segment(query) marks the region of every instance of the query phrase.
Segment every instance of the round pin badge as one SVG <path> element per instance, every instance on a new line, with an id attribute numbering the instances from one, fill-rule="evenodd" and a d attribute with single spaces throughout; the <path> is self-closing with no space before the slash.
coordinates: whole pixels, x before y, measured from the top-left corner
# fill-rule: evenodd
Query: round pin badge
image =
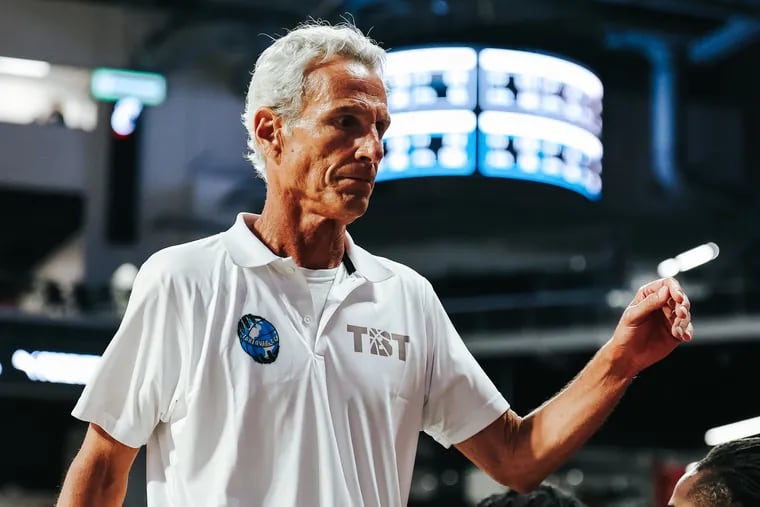
<path id="1" fill-rule="evenodd" d="M 262 317 L 250 314 L 246 314 L 239 320 L 238 327 L 238 335 L 242 349 L 257 362 L 261 364 L 267 364 L 272 363 L 278 358 L 280 347 L 278 332 L 272 323 Z"/>

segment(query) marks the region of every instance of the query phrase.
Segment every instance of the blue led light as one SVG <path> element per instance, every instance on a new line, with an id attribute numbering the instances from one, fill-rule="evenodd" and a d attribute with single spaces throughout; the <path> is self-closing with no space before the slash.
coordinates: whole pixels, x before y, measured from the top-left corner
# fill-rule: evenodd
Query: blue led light
<path id="1" fill-rule="evenodd" d="M 567 188 L 593 200 L 600 199 L 602 184 L 601 174 L 603 149 L 601 144 L 603 86 L 599 78 L 586 68 L 567 60 L 544 54 L 506 49 L 444 46 L 399 50 L 389 53 L 386 74 L 393 122 L 384 139 L 385 157 L 379 168 L 378 181 L 429 176 L 466 176 L 478 171 L 485 176 L 535 181 Z"/>

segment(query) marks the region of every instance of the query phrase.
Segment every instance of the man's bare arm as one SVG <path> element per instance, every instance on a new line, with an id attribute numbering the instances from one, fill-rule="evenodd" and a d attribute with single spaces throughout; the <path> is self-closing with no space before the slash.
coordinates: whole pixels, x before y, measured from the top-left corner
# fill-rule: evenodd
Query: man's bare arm
<path id="1" fill-rule="evenodd" d="M 622 396 L 630 380 L 609 374 L 609 363 L 602 350 L 566 388 L 546 403 L 523 418 L 510 410 L 480 432 L 455 446 L 472 462 L 499 482 L 521 492 L 530 491 L 539 485 L 542 480 L 560 466 L 593 435 L 612 411 Z"/>
<path id="2" fill-rule="evenodd" d="M 95 424 L 90 424 L 82 446 L 72 463 L 66 476 L 58 502 L 56 507 L 116 507 L 122 505 L 125 497 L 129 472 L 138 450 L 120 443 Z"/>
<path id="3" fill-rule="evenodd" d="M 480 432 L 455 446 L 475 464 L 498 481 L 520 491 L 532 490 L 548 475 L 558 468 L 600 427 L 616 405 L 635 376 L 642 370 L 670 354 L 681 341 L 691 341 L 693 334 L 689 301 L 675 279 L 661 279 L 641 287 L 624 313 L 610 340 L 603 346 L 575 379 L 561 392 L 523 419 L 510 410 Z"/>

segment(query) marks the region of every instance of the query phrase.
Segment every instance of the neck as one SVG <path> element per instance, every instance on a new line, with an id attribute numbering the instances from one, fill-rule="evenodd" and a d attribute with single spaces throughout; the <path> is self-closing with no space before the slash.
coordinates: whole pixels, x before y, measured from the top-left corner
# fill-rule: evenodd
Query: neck
<path id="1" fill-rule="evenodd" d="M 280 257 L 291 257 L 298 266 L 313 269 L 333 268 L 339 266 L 344 254 L 346 228 L 345 224 L 310 213 L 295 207 L 284 209 L 273 204 L 267 199 L 260 217 L 253 224 L 251 229 L 270 250 Z"/>

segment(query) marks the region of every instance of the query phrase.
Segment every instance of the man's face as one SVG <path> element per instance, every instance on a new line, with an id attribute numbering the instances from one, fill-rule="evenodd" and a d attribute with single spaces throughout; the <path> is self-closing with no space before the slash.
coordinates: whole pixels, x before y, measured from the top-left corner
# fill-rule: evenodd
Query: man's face
<path id="1" fill-rule="evenodd" d="M 674 507 L 700 507 L 689 498 L 689 493 L 691 489 L 698 480 L 698 473 L 695 469 L 686 473 L 680 478 L 675 487 L 668 505 Z"/>
<path id="2" fill-rule="evenodd" d="M 307 73 L 303 108 L 300 115 L 281 131 L 281 153 L 276 165 L 268 171 L 269 187 L 281 198 L 296 202 L 306 212 L 347 224 L 365 214 L 374 185 L 378 165 L 383 155 L 382 137 L 390 124 L 385 89 L 379 76 L 359 63 L 343 58 L 336 58 L 317 66 Z"/>

